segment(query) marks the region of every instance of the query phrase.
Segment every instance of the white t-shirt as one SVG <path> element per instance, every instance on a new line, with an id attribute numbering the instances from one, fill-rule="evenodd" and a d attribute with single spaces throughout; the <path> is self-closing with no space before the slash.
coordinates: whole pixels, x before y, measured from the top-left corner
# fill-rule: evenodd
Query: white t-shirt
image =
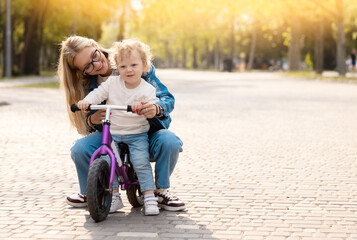
<path id="1" fill-rule="evenodd" d="M 156 96 L 156 89 L 142 78 L 139 86 L 134 89 L 130 89 L 126 88 L 124 81 L 120 76 L 110 76 L 108 79 L 87 95 L 84 99 L 85 100 L 92 104 L 99 104 L 106 99 L 108 105 L 121 105 L 123 106 L 130 105 L 134 102 L 139 102 L 143 101 L 153 103 L 155 103 L 159 100 Z M 137 134 L 147 132 L 150 127 L 148 122 L 145 116 L 134 113 L 121 110 L 112 110 L 112 114 L 110 118 L 111 124 L 110 130 L 112 134 L 120 135 Z"/>

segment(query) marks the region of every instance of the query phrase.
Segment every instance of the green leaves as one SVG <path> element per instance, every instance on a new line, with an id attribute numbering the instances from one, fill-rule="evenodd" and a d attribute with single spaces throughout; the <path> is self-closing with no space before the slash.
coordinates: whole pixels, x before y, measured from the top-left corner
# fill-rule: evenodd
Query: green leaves
<path id="1" fill-rule="evenodd" d="M 49 0 L 42 24 L 43 29 L 42 42 L 42 57 L 52 62 L 45 65 L 54 67 L 58 52 L 58 45 L 64 38 L 74 34 L 86 36 L 101 42 L 106 47 L 110 47 L 118 38 L 119 32 L 123 31 L 124 38 L 137 37 L 151 46 L 159 66 L 193 66 L 195 61 L 198 67 L 212 67 L 225 58 L 230 57 L 238 58 L 243 53 L 247 55 L 255 48 L 254 58 L 262 61 L 287 59 L 288 49 L 291 45 L 292 31 L 298 24 L 299 32 L 297 38 L 301 40 L 302 61 L 308 52 L 313 60 L 314 50 L 313 44 L 315 30 L 321 22 L 330 29 L 332 25 L 336 26 L 337 19 L 340 13 L 336 7 L 336 0 L 161 0 Z M 32 15 L 37 8 L 41 8 L 40 0 L 12 0 L 13 38 L 14 53 L 19 56 L 23 50 L 26 37 L 25 24 L 28 17 Z M 353 47 L 357 47 L 357 1 L 344 1 L 343 12 L 347 51 Z M 336 33 L 326 32 L 327 38 L 337 42 Z M 5 9 L 5 1 L 0 1 L 0 8 L 1 14 Z M 0 15 L 0 23 L 3 27 L 5 21 L 5 14 Z M 18 57 L 15 57 L 15 64 L 19 65 Z M 0 28 L 0 36 L 2 36 L 3 28 Z M 124 10 L 124 18 L 120 18 Z M 41 63 L 47 62 L 43 58 Z"/>

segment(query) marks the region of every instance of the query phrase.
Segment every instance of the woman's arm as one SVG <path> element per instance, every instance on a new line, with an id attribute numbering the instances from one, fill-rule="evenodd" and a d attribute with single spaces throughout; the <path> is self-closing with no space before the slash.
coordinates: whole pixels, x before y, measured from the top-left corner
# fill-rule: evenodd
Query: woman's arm
<path id="1" fill-rule="evenodd" d="M 169 92 L 168 88 L 160 81 L 156 75 L 155 70 L 155 68 L 152 64 L 149 72 L 148 72 L 146 76 L 142 77 L 149 83 L 155 87 L 156 91 L 156 96 L 159 100 L 156 103 L 160 105 L 162 107 L 163 111 L 163 115 L 162 119 L 168 117 L 171 112 L 173 111 L 175 103 L 175 99 L 173 95 Z"/>

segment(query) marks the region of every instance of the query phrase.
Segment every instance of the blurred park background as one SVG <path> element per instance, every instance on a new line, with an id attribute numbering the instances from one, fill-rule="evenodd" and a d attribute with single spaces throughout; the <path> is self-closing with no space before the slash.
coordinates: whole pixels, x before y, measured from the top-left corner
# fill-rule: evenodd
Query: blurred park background
<path id="1" fill-rule="evenodd" d="M 80 35 L 95 39 L 106 48 L 110 48 L 115 41 L 133 37 L 138 38 L 151 46 L 155 59 L 154 64 L 160 68 L 206 69 L 221 71 L 243 71 L 258 70 L 281 71 L 307 71 L 321 73 L 326 70 L 333 70 L 343 77 L 351 68 L 351 52 L 357 45 L 357 1 L 337 0 L 99 0 L 0 0 L 0 29 L 1 45 L 0 72 L 1 76 L 10 76 L 55 74 L 60 44 L 69 35 Z"/>

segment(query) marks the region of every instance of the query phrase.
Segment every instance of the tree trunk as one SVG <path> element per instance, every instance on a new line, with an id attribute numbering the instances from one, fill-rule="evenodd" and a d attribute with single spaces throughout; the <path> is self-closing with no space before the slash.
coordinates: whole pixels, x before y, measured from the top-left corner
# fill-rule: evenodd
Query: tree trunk
<path id="1" fill-rule="evenodd" d="M 319 23 L 317 28 L 318 28 L 315 33 L 315 69 L 316 73 L 321 74 L 323 71 L 324 50 L 324 25 L 322 19 Z"/>
<path id="2" fill-rule="evenodd" d="M 230 44 L 230 59 L 233 61 L 235 53 L 235 41 L 234 24 L 234 16 L 232 16 L 231 22 L 230 41 L 229 46 Z"/>
<path id="3" fill-rule="evenodd" d="M 344 21 L 343 4 L 343 0 L 336 0 L 337 20 L 337 44 L 336 42 L 337 48 L 337 68 L 336 68 L 340 76 L 344 76 L 346 73 L 346 42 L 344 30 Z"/>
<path id="4" fill-rule="evenodd" d="M 300 70 L 301 50 L 301 38 L 300 40 L 301 34 L 301 28 L 299 20 L 296 16 L 292 18 L 293 21 L 291 25 L 290 41 L 289 45 L 288 54 L 289 70 L 292 71 Z"/>
<path id="5" fill-rule="evenodd" d="M 209 39 L 205 39 L 205 59 L 206 57 L 205 62 L 205 69 L 209 69 L 210 65 L 211 53 L 210 55 L 209 44 Z"/>
<path id="6" fill-rule="evenodd" d="M 165 64 L 164 64 L 166 68 L 170 68 L 172 65 L 172 54 L 171 54 L 169 41 L 165 41 Z"/>
<path id="7" fill-rule="evenodd" d="M 125 0 L 121 10 L 121 14 L 119 20 L 119 32 L 117 38 L 118 41 L 122 41 L 124 39 L 125 23 L 126 7 L 126 2 Z"/>
<path id="8" fill-rule="evenodd" d="M 75 13 L 73 16 L 73 20 L 72 31 L 72 35 L 77 35 L 77 20 L 78 22 L 77 18 L 77 14 L 76 13 L 80 12 L 79 11 L 79 5 L 77 4 L 75 4 Z"/>
<path id="9" fill-rule="evenodd" d="M 4 56 L 3 75 L 5 77 L 12 77 L 12 69 L 13 63 L 12 65 L 13 60 L 12 55 L 13 57 L 12 51 L 13 53 L 13 28 L 11 12 L 11 2 L 12 1 L 8 0 L 6 2 L 6 18 L 4 26 L 3 37 L 3 52 Z"/>
<path id="10" fill-rule="evenodd" d="M 253 68 L 254 58 L 256 46 L 257 33 L 256 30 L 256 23 L 254 20 L 252 31 L 252 35 L 251 48 L 250 50 L 248 63 L 247 70 L 252 70 Z"/>
<path id="11" fill-rule="evenodd" d="M 42 43 L 43 23 L 45 15 L 47 10 L 48 4 L 48 0 L 37 0 L 33 6 L 32 15 L 26 18 L 25 19 L 25 35 L 24 40 L 25 38 L 24 48 L 21 57 L 21 61 L 20 65 L 21 69 L 21 74 L 26 75 L 39 75 L 40 73 L 39 63 L 40 53 Z"/>
<path id="12" fill-rule="evenodd" d="M 214 55 L 214 65 L 216 70 L 220 70 L 220 45 L 219 40 L 216 40 L 216 43 Z"/>
<path id="13" fill-rule="evenodd" d="M 186 48 L 184 44 L 182 44 L 182 68 L 186 68 L 187 66 L 187 55 Z"/>
<path id="14" fill-rule="evenodd" d="M 194 43 L 193 45 L 193 52 L 192 50 L 193 58 L 193 68 L 196 69 L 198 68 L 197 57 L 197 47 Z"/>

